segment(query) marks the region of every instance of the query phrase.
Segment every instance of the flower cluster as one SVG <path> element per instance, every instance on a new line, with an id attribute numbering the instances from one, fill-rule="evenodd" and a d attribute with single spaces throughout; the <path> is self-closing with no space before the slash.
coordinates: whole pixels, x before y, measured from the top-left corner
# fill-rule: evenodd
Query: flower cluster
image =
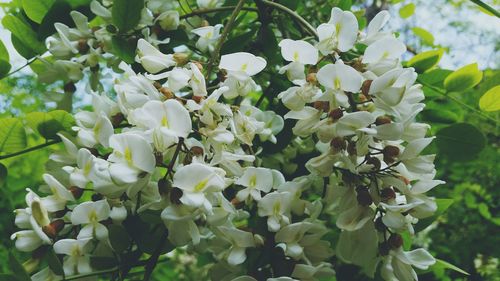
<path id="1" fill-rule="evenodd" d="M 414 83 L 417 75 L 413 69 L 402 67 L 401 56 L 407 49 L 392 33 L 381 31 L 390 16 L 383 11 L 373 19 L 365 33 L 358 32 L 358 22 L 353 13 L 334 8 L 330 21 L 317 27 L 318 42 L 284 39 L 279 44 L 286 65 L 277 70 L 293 85 L 276 96 L 289 111 L 282 117 L 270 108 L 266 111 L 254 106 L 249 94 L 263 90 L 253 79 L 269 66 L 264 58 L 244 52 L 223 55 L 218 66 L 220 78 L 215 85 L 210 77 L 206 77 L 203 63 L 188 60 L 184 53 L 165 54 L 156 47 L 167 42 L 146 34 L 138 40 L 135 60 L 146 71 L 141 73 L 122 61 L 118 66 L 123 74 L 114 84 L 115 97 L 92 91 L 93 111 L 80 111 L 75 116 L 74 136 L 58 134 L 66 148 L 51 155 L 41 197 L 29 189 L 26 198 L 27 208 L 16 210 L 16 225 L 23 230 L 13 234 L 18 250 L 28 252 L 50 248 L 63 257 L 64 276 L 93 273 L 92 258 L 118 255 L 110 236 L 110 227 L 123 225 L 144 213 L 156 213 L 162 220 L 168 241 L 176 247 L 188 247 L 192 252 L 209 253 L 213 262 L 210 272 L 212 280 L 313 280 L 334 275 L 331 259 L 334 253 L 342 261 L 360 266 L 367 275 L 373 276 L 379 266 L 384 280 L 418 280 L 413 268 L 426 269 L 436 261 L 425 249 L 404 250 L 402 236 L 414 234 L 413 225 L 420 219 L 431 216 L 437 209 L 436 203 L 424 193 L 443 182 L 434 179 L 433 155 L 420 155 L 432 139 L 425 137 L 429 125 L 415 122 L 415 116 L 424 109 L 422 88 Z M 110 40 L 109 29 L 90 29 L 85 15 L 72 12 L 77 28 L 56 24 L 57 35 L 48 39 L 50 52 L 59 59 L 61 71 L 68 75 L 76 73 L 66 67 L 80 70 L 85 66 L 96 67 Z M 148 1 L 139 25 L 146 26 L 156 22 L 165 30 L 176 29 L 179 24 L 179 15 L 168 1 Z M 193 28 L 192 35 L 200 52 L 213 52 L 220 35 L 221 25 Z M 281 142 L 277 136 L 285 127 L 284 119 L 293 120 L 293 142 L 279 156 L 263 155 L 263 144 Z M 310 156 L 305 164 L 306 172 L 297 176 L 297 167 L 281 168 L 297 155 L 297 149 Z M 63 280 L 61 276 L 46 268 L 33 275 L 33 280 Z M 105 20 L 111 18 L 110 9 L 95 1 L 90 5 L 93 12 Z M 335 248 L 325 236 L 330 230 L 332 219 L 341 232 Z M 201 8 L 219 7 L 219 1 L 197 1 Z M 79 52 L 83 54 L 76 60 L 62 60 Z M 282 162 L 273 169 L 270 159 L 274 157 Z"/>

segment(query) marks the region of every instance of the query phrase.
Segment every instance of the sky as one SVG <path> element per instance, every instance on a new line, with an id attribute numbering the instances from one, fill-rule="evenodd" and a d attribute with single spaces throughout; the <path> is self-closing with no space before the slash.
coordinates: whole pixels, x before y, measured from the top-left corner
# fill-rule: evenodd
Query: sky
<path id="1" fill-rule="evenodd" d="M 440 63 L 440 67 L 452 69 L 477 61 L 481 69 L 490 68 L 498 68 L 500 61 L 500 52 L 494 49 L 500 45 L 500 20 L 494 17 L 480 12 L 475 5 L 471 3 L 465 6 L 469 8 L 456 9 L 448 5 L 444 5 L 445 0 L 417 0 L 417 8 L 414 15 L 408 19 L 402 20 L 398 14 L 398 10 L 406 2 L 392 6 L 390 10 L 392 17 L 390 24 L 390 28 L 394 31 L 400 30 L 402 26 L 411 27 L 420 27 L 428 30 L 435 36 L 435 43 L 450 47 L 450 52 L 445 54 Z M 26 63 L 26 59 L 17 54 L 11 43 L 9 31 L 0 26 L 0 38 L 6 46 L 10 54 L 12 67 L 12 70 L 16 69 Z M 0 8 L 0 18 L 3 18 L 4 13 Z M 456 24 L 464 26 L 450 27 L 450 23 L 456 25 Z M 9 2 L 9 0 L 0 0 L 0 3 L 4 3 Z M 29 67 L 22 71 L 29 72 Z M 403 39 L 406 34 L 402 34 Z"/>

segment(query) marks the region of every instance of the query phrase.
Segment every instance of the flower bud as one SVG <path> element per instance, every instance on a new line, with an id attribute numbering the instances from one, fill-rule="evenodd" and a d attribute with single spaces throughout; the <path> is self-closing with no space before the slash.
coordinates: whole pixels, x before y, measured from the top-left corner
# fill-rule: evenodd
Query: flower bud
<path id="1" fill-rule="evenodd" d="M 76 186 L 71 186 L 69 189 L 70 193 L 71 192 L 75 199 L 80 199 L 83 194 L 84 190 L 83 189 Z"/>
<path id="2" fill-rule="evenodd" d="M 210 26 L 210 24 L 207 20 L 203 20 L 201 23 L 200 27 L 203 27 Z"/>
<path id="3" fill-rule="evenodd" d="M 391 248 L 396 249 L 402 246 L 403 244 L 403 240 L 401 236 L 402 235 L 396 234 L 391 234 L 391 235 L 388 240 L 388 242 Z"/>
<path id="4" fill-rule="evenodd" d="M 98 193 L 94 193 L 93 195 L 92 193 L 91 200 L 95 202 L 103 199 L 103 195 Z"/>
<path id="5" fill-rule="evenodd" d="M 317 74 L 315 73 L 309 73 L 306 78 L 306 81 L 311 84 L 316 85 L 317 85 L 318 81 L 317 78 Z"/>
<path id="6" fill-rule="evenodd" d="M 197 103 L 200 104 L 203 99 L 203 97 L 201 96 L 192 96 L 191 99 Z"/>
<path id="7" fill-rule="evenodd" d="M 156 152 L 154 153 L 156 164 L 156 166 L 160 166 L 163 165 L 163 160 L 164 162 L 163 155 L 161 152 Z"/>
<path id="8" fill-rule="evenodd" d="M 365 80 L 362 85 L 361 90 L 361 91 L 364 95 L 368 97 L 369 96 L 369 92 L 371 85 L 373 81 L 374 80 Z"/>
<path id="9" fill-rule="evenodd" d="M 114 206 L 116 207 L 112 207 L 112 208 L 109 215 L 113 222 L 116 223 L 120 223 L 124 221 L 127 217 L 127 210 L 125 206 Z"/>
<path id="10" fill-rule="evenodd" d="M 381 217 L 380 217 L 376 219 L 374 224 L 376 229 L 380 232 L 384 232 L 386 229 L 386 227 L 384 223 L 383 222 Z"/>
<path id="11" fill-rule="evenodd" d="M 385 188 L 381 190 L 381 194 L 380 194 L 383 201 L 388 201 L 396 198 L 396 194 L 394 190 L 391 188 Z"/>
<path id="12" fill-rule="evenodd" d="M 379 251 L 380 255 L 385 256 L 387 256 L 388 255 L 390 251 L 390 247 L 388 243 L 389 242 L 381 242 L 383 243 L 379 244 Z"/>
<path id="13" fill-rule="evenodd" d="M 357 154 L 356 143 L 352 141 L 349 141 L 347 148 L 347 152 L 352 156 L 356 156 Z"/>
<path id="14" fill-rule="evenodd" d="M 76 91 L 76 88 L 74 83 L 73 82 L 69 82 L 65 84 L 63 88 L 64 92 L 70 92 L 72 93 Z"/>
<path id="15" fill-rule="evenodd" d="M 331 118 L 335 121 L 336 121 L 342 117 L 343 117 L 343 112 L 341 108 L 337 108 L 330 111 L 329 116 Z"/>
<path id="16" fill-rule="evenodd" d="M 374 166 L 373 170 L 379 170 L 381 167 L 381 162 L 378 158 L 374 157 L 367 157 L 366 163 Z"/>
<path id="17" fill-rule="evenodd" d="M 179 205 L 183 203 L 180 200 L 180 199 L 183 195 L 183 191 L 180 189 L 175 187 L 171 189 L 170 196 L 170 201 L 174 204 Z"/>
<path id="18" fill-rule="evenodd" d="M 166 11 L 159 15 L 157 19 L 161 28 L 166 31 L 169 31 L 177 29 L 179 25 L 179 20 L 180 20 L 178 11 L 171 10 L 170 11 Z"/>
<path id="19" fill-rule="evenodd" d="M 166 179 L 160 179 L 158 182 L 158 190 L 160 194 L 162 196 L 168 193 L 168 190 L 171 186 L 168 180 Z"/>
<path id="20" fill-rule="evenodd" d="M 362 190 L 358 191 L 357 196 L 357 200 L 360 206 L 368 206 L 372 204 L 373 202 L 372 198 L 367 189 Z"/>
<path id="21" fill-rule="evenodd" d="M 118 113 L 114 115 L 111 118 L 111 122 L 114 127 L 116 127 L 122 123 L 122 122 L 125 118 L 123 114 L 122 113 Z"/>
<path id="22" fill-rule="evenodd" d="M 58 233 L 64 228 L 64 222 L 62 219 L 58 219 L 45 226 L 42 227 L 43 232 L 49 237 L 53 239 L 55 239 L 56 238 Z"/>
<path id="23" fill-rule="evenodd" d="M 182 66 L 186 64 L 189 60 L 187 59 L 189 58 L 188 54 L 184 53 L 174 53 L 173 58 L 177 64 L 178 66 Z"/>
<path id="24" fill-rule="evenodd" d="M 320 110 L 324 112 L 328 112 L 329 110 L 329 102 L 323 101 L 317 101 L 313 103 L 313 107 L 318 110 Z"/>
<path id="25" fill-rule="evenodd" d="M 382 151 L 384 157 L 384 161 L 389 164 L 394 162 L 396 157 L 399 155 L 400 151 L 400 150 L 398 147 L 390 145 L 389 145 L 385 147 L 384 148 Z"/>
<path id="26" fill-rule="evenodd" d="M 89 47 L 86 39 L 79 39 L 78 42 L 77 48 L 80 54 L 84 55 L 85 54 L 89 51 L 90 48 Z"/>
<path id="27" fill-rule="evenodd" d="M 380 116 L 376 118 L 375 124 L 379 126 L 382 125 L 386 124 L 390 124 L 392 121 L 390 117 L 386 116 Z"/>
<path id="28" fill-rule="evenodd" d="M 196 156 L 200 156 L 203 155 L 204 150 L 203 149 L 203 148 L 198 146 L 194 146 L 190 148 L 190 152 L 194 155 Z"/>
<path id="29" fill-rule="evenodd" d="M 40 258 L 30 258 L 22 264 L 22 266 L 26 272 L 30 274 L 34 272 L 38 267 L 40 263 Z M 12 278 L 16 280 L 18 279 Z"/>
<path id="30" fill-rule="evenodd" d="M 169 89 L 165 87 L 162 87 L 158 90 L 168 99 L 170 99 L 174 97 L 174 96 L 173 92 Z"/>
<path id="31" fill-rule="evenodd" d="M 341 151 L 346 149 L 347 146 L 346 143 L 345 139 L 342 137 L 335 137 L 331 140 L 330 145 L 335 152 Z"/>
<path id="32" fill-rule="evenodd" d="M 32 215 L 35 220 L 39 226 L 45 226 L 49 224 L 50 222 L 47 211 L 44 207 L 39 200 L 34 200 L 31 204 L 31 209 Z"/>

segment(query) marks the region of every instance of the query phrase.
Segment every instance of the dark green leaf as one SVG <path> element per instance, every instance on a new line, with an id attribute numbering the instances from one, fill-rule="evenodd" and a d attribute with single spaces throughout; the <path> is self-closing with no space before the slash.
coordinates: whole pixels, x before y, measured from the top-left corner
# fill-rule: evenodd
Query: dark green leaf
<path id="1" fill-rule="evenodd" d="M 461 269 L 454 265 L 443 260 L 437 259 L 436 258 L 436 263 L 430 268 L 433 269 L 440 268 L 445 269 L 449 269 L 460 273 L 466 275 L 470 275 L 469 273 Z"/>
<path id="2" fill-rule="evenodd" d="M 31 279 L 29 275 L 27 273 L 22 265 L 16 258 L 12 253 L 9 253 L 9 264 L 11 271 L 15 273 L 16 279 L 18 279 L 20 281 L 30 281 Z"/>
<path id="3" fill-rule="evenodd" d="M 112 40 L 112 44 L 113 50 L 115 54 L 116 55 L 124 61 L 128 63 L 134 63 L 135 59 L 136 46 L 136 42 L 130 42 L 120 37 L 113 37 Z"/>
<path id="4" fill-rule="evenodd" d="M 8 62 L 9 62 L 10 59 L 9 54 L 6 47 L 5 47 L 4 43 L 0 40 L 0 60 L 4 60 Z"/>
<path id="5" fill-rule="evenodd" d="M 52 248 L 51 248 L 46 252 L 45 256 L 45 260 L 46 260 L 51 271 L 58 275 L 62 275 L 64 274 L 63 267 L 60 260 L 59 259 Z"/>
<path id="6" fill-rule="evenodd" d="M 5 181 L 7 178 L 8 174 L 8 170 L 6 166 L 4 164 L 0 163 L 0 187 L 4 185 Z"/>
<path id="7" fill-rule="evenodd" d="M 422 116 L 425 120 L 433 122 L 442 123 L 446 123 L 450 124 L 459 121 L 460 117 L 454 112 L 449 110 L 439 109 L 427 109 L 422 112 Z"/>
<path id="8" fill-rule="evenodd" d="M 451 70 L 444 69 L 438 68 L 434 69 L 433 69 L 421 74 L 419 74 L 419 80 L 421 80 L 427 84 L 441 88 L 443 88 L 443 82 L 449 74 L 450 75 L 453 71 Z"/>
<path id="9" fill-rule="evenodd" d="M 75 125 L 75 121 L 73 115 L 63 110 L 53 110 L 48 113 L 51 117 L 59 123 L 65 131 L 71 131 L 71 128 Z"/>
<path id="10" fill-rule="evenodd" d="M 458 123 L 445 128 L 438 131 L 436 137 L 437 137 L 436 142 L 440 155 L 444 155 L 450 159 L 461 161 L 464 161 L 472 159 L 477 156 L 477 154 L 483 150 L 486 144 L 486 139 L 482 132 L 472 125 L 465 123 Z"/>
<path id="11" fill-rule="evenodd" d="M 431 224 L 441 215 L 453 204 L 454 200 L 450 199 L 438 198 L 439 199 L 435 199 L 435 201 L 437 205 L 437 210 L 433 216 L 419 220 L 419 222 L 415 225 L 415 229 L 417 232 L 422 230 L 426 228 Z"/>
<path id="12" fill-rule="evenodd" d="M 16 278 L 17 277 L 11 274 L 0 273 L 0 281 L 20 281 L 20 280 Z"/>
<path id="13" fill-rule="evenodd" d="M 15 118 L 2 118 L 0 121 L 0 152 L 13 152 L 21 150 L 26 147 L 27 142 L 25 129 L 22 123 L 19 119 Z"/>
<path id="14" fill-rule="evenodd" d="M 38 54 L 32 50 L 28 47 L 19 39 L 13 34 L 11 34 L 11 41 L 14 47 L 19 54 L 25 58 L 28 59 L 35 57 Z"/>
<path id="15" fill-rule="evenodd" d="M 125 229 L 121 226 L 112 224 L 108 226 L 109 236 L 111 245 L 114 250 L 118 253 L 122 253 L 126 251 L 129 247 L 131 243 L 131 240 Z"/>
<path id="16" fill-rule="evenodd" d="M 414 67 L 415 69 L 418 73 L 422 73 L 431 68 L 435 66 L 440 60 L 444 52 L 443 48 L 438 50 L 433 50 L 420 53 L 416 55 L 411 59 L 408 61 L 407 65 L 410 67 Z"/>
<path id="17" fill-rule="evenodd" d="M 70 15 L 70 13 L 72 10 L 70 5 L 64 1 L 58 0 L 52 6 L 48 11 L 42 21 L 38 30 L 38 39 L 43 40 L 49 36 L 53 35 L 56 31 L 54 25 L 57 22 L 65 24 L 69 26 L 74 26 L 74 22 Z"/>
<path id="18" fill-rule="evenodd" d="M 11 66 L 9 62 L 5 60 L 1 59 L 0 60 L 0 79 L 6 76 L 9 72 L 11 68 Z"/>
<path id="19" fill-rule="evenodd" d="M 112 268 L 118 264 L 118 261 L 113 257 L 91 256 L 93 257 L 90 257 L 90 263 L 92 267 L 93 268 L 97 270 L 103 270 Z"/>
<path id="20" fill-rule="evenodd" d="M 118 28 L 121 33 L 128 31 L 136 27 L 140 20 L 141 16 L 141 12 L 144 6 L 144 0 L 116 0 L 113 2 L 112 13 L 112 21 L 114 25 Z"/>

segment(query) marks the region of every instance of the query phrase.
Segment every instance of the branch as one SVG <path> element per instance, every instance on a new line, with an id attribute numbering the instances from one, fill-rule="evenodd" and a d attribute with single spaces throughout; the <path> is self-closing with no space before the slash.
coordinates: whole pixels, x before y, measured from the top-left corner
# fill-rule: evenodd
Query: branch
<path id="1" fill-rule="evenodd" d="M 156 266 L 163 247 L 164 240 L 167 239 L 168 235 L 168 231 L 166 229 L 160 239 L 160 243 L 157 247 L 154 252 L 148 260 L 145 266 L 145 272 L 144 276 L 143 281 L 148 281 L 152 275 L 153 271 Z"/>
<path id="2" fill-rule="evenodd" d="M 496 16 L 496 17 L 500 18 L 500 12 L 494 8 L 480 0 L 469 0 L 472 2 L 489 12 Z"/>
<path id="3" fill-rule="evenodd" d="M 0 78 L 0 80 L 1 80 L 14 74 L 28 66 L 32 63 L 37 59 L 38 59 L 38 57 L 34 57 L 34 58 L 28 61 L 22 66 L 5 75 L 4 77 Z"/>
<path id="4" fill-rule="evenodd" d="M 213 13 L 224 11 L 229 11 L 233 10 L 237 7 L 235 6 L 226 6 L 222 7 L 208 9 L 205 9 L 195 10 L 190 13 L 185 14 L 180 16 L 180 19 L 185 19 L 196 16 Z M 241 10 L 256 12 L 259 11 L 255 8 L 251 7 L 242 7 Z"/>
<path id="5" fill-rule="evenodd" d="M 61 140 L 52 140 L 50 141 L 46 141 L 48 142 L 32 147 L 28 148 L 24 150 L 13 153 L 0 156 L 0 160 L 9 158 L 27 153 L 33 151 L 46 147 L 51 145 L 56 144 L 61 142 Z"/>
<path id="6" fill-rule="evenodd" d="M 285 6 L 278 3 L 266 0 L 262 0 L 262 3 L 270 7 L 276 8 L 276 9 L 281 11 L 289 15 L 303 26 L 305 27 L 309 34 L 317 38 L 318 38 L 318 35 L 315 28 L 310 24 L 302 17 L 299 15 L 294 11 L 290 9 Z"/>
<path id="7" fill-rule="evenodd" d="M 239 0 L 238 4 L 235 7 L 227 24 L 224 29 L 222 34 L 218 41 L 215 49 L 210 60 L 209 64 L 207 68 L 207 72 L 206 76 L 209 80 L 214 65 L 220 54 L 221 49 L 223 44 L 233 27 L 236 19 L 239 13 L 243 7 L 245 0 Z"/>
<path id="8" fill-rule="evenodd" d="M 441 95 L 446 97 L 452 100 L 458 104 L 468 109 L 484 119 L 494 122 L 494 124 L 498 125 L 499 123 L 497 120 L 487 115 L 473 107 L 448 94 L 444 91 L 441 89 L 426 83 L 420 79 L 417 79 L 417 82 L 433 90 Z"/>

